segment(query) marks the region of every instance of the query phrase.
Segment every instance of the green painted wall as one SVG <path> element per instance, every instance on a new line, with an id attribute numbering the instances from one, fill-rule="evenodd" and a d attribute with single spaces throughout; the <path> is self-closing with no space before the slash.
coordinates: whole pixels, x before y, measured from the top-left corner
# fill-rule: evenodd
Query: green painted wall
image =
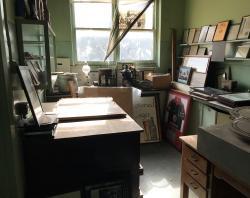
<path id="1" fill-rule="evenodd" d="M 56 37 L 56 53 L 57 57 L 67 57 L 71 58 L 73 57 L 72 52 L 72 45 L 71 24 L 71 8 L 70 1 L 68 0 L 49 0 L 48 3 L 53 30 L 55 31 Z"/>
<path id="2" fill-rule="evenodd" d="M 207 1 L 201 0 L 185 0 L 186 2 L 185 11 L 183 16 L 184 18 L 184 28 L 196 28 L 200 27 L 204 25 L 211 25 L 224 20 L 232 20 L 233 23 L 240 23 L 242 16 L 250 15 L 250 4 L 249 0 L 242 0 L 238 1 L 232 0 L 211 0 Z M 243 90 L 244 91 L 250 89 L 250 81 L 249 77 L 250 71 L 250 62 L 248 61 L 241 62 L 241 61 L 236 62 L 234 61 L 227 61 L 213 66 L 218 67 L 225 69 L 230 66 L 232 70 L 232 75 L 233 79 L 238 81 L 239 86 L 239 90 Z"/>

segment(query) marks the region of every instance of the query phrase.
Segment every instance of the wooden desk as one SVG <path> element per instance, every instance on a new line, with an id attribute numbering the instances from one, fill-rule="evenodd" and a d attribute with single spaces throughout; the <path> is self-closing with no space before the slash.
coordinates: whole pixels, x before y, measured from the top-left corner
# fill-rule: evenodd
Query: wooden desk
<path id="1" fill-rule="evenodd" d="M 198 152 L 197 147 L 197 135 L 193 135 L 189 136 L 184 136 L 179 138 L 183 141 L 182 154 L 182 158 L 181 181 L 181 198 L 188 198 L 188 190 L 191 189 L 198 197 L 203 198 L 226 198 L 230 197 L 234 198 L 246 198 L 250 197 L 250 186 L 247 186 L 241 182 L 234 178 L 228 173 L 221 169 L 216 165 L 212 163 L 205 158 Z"/>
<path id="2" fill-rule="evenodd" d="M 139 198 L 139 173 L 140 147 L 139 143 L 142 130 L 128 115 L 126 118 L 78 122 L 72 123 L 59 123 L 53 138 L 50 131 L 41 133 L 26 133 L 23 137 L 23 145 L 25 166 L 26 186 L 26 197 L 46 197 L 69 192 L 81 190 L 83 194 L 86 187 L 111 181 L 121 180 L 125 183 L 129 198 Z"/>

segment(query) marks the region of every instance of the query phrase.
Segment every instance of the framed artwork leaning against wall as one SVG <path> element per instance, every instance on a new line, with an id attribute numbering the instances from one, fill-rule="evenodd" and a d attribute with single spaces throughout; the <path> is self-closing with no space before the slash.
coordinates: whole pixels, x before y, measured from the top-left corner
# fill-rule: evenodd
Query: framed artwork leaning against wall
<path id="1" fill-rule="evenodd" d="M 165 115 L 164 126 L 164 130 L 166 139 L 172 143 L 179 151 L 181 148 L 181 143 L 179 139 L 180 136 L 184 135 L 188 127 L 189 114 L 191 101 L 191 97 L 190 96 L 176 90 L 171 89 L 169 93 L 168 99 L 166 104 Z"/>

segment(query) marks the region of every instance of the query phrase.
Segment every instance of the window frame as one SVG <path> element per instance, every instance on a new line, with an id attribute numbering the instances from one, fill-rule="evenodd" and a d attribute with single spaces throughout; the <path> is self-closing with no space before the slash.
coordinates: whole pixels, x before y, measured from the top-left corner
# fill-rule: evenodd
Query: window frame
<path id="1" fill-rule="evenodd" d="M 120 64 L 125 63 L 129 63 L 127 62 L 133 63 L 137 65 L 142 65 L 146 67 L 148 66 L 153 67 L 151 66 L 156 67 L 157 47 L 157 29 L 156 10 L 157 4 L 156 6 L 157 1 L 154 2 L 153 11 L 153 25 L 152 29 L 132 29 L 129 31 L 134 32 L 139 32 L 148 31 L 153 32 L 153 60 L 120 60 L 120 43 L 113 52 L 113 60 L 111 61 L 87 61 L 90 66 L 97 66 L 99 67 L 116 65 L 116 63 Z M 72 57 L 74 62 L 78 65 L 80 65 L 84 63 L 84 61 L 78 61 L 77 56 L 77 47 L 76 34 L 77 30 L 98 30 L 111 31 L 111 28 L 83 28 L 75 27 L 74 3 L 97 3 L 94 1 L 83 1 L 85 2 L 79 1 L 71 1 L 71 19 L 72 27 L 71 25 L 72 33 L 72 38 L 73 42 L 72 51 Z M 112 17 L 114 13 L 114 7 L 118 2 L 118 0 L 111 0 L 112 8 Z"/>

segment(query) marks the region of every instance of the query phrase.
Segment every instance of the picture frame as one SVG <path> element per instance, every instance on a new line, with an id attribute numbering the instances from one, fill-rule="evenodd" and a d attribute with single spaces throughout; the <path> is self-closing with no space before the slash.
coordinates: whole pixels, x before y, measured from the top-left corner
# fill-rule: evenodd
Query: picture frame
<path id="1" fill-rule="evenodd" d="M 181 144 L 179 140 L 179 137 L 185 134 L 188 127 L 189 114 L 190 110 L 191 102 L 191 97 L 188 95 L 176 90 L 171 89 L 169 92 L 168 99 L 166 103 L 165 112 L 164 126 L 165 128 L 165 136 L 167 140 L 171 143 L 179 150 L 181 150 Z"/>
<path id="2" fill-rule="evenodd" d="M 193 41 L 193 43 L 198 43 L 200 34 L 201 32 L 201 28 L 197 28 L 199 29 L 196 29 L 195 34 Z"/>
<path id="3" fill-rule="evenodd" d="M 189 84 L 191 76 L 192 71 L 192 67 L 180 66 L 179 71 L 177 82 L 179 82 L 185 84 Z"/>
<path id="4" fill-rule="evenodd" d="M 194 71 L 193 70 L 191 79 L 190 83 L 190 87 L 204 87 L 206 83 L 207 74 L 206 73 L 202 73 Z"/>
<path id="5" fill-rule="evenodd" d="M 210 63 L 210 57 L 204 57 L 194 56 L 192 57 L 184 57 L 183 60 L 182 65 L 184 66 L 191 67 L 196 71 L 202 73 L 207 73 L 208 68 Z"/>
<path id="6" fill-rule="evenodd" d="M 183 46 L 182 55 L 183 56 L 189 55 L 190 50 L 190 46 L 185 46 L 184 48 Z"/>
<path id="7" fill-rule="evenodd" d="M 205 42 L 212 42 L 213 40 L 216 29 L 217 26 L 215 25 L 213 26 L 209 26 L 208 32 L 206 37 Z"/>
<path id="8" fill-rule="evenodd" d="M 217 26 L 214 36 L 213 41 L 224 41 L 226 37 L 227 31 L 230 24 L 230 20 L 226 20 L 228 21 L 223 21 L 218 23 Z"/>
<path id="9" fill-rule="evenodd" d="M 84 187 L 84 191 L 80 194 L 82 194 L 84 198 L 107 198 L 111 197 L 120 198 L 129 198 L 128 188 L 125 181 L 119 180 L 117 181 L 113 181 L 105 182 L 100 184 L 88 185 Z"/>
<path id="10" fill-rule="evenodd" d="M 209 27 L 210 26 L 204 26 L 201 28 L 201 31 L 198 41 L 200 43 L 206 42 L 205 41 Z"/>
<path id="11" fill-rule="evenodd" d="M 198 45 L 194 45 L 190 47 L 189 55 L 196 55 L 198 50 Z"/>
<path id="12" fill-rule="evenodd" d="M 183 33 L 183 44 L 187 44 L 188 42 L 189 29 L 185 29 Z"/>
<path id="13" fill-rule="evenodd" d="M 133 88 L 133 108 L 137 110 L 134 113 L 134 117 L 135 121 L 145 130 L 140 134 L 140 142 L 143 143 L 159 142 L 161 139 L 161 128 L 159 100 L 159 95 L 157 94 L 143 95 L 137 91 L 139 90 L 135 88 Z"/>
<path id="14" fill-rule="evenodd" d="M 236 40 L 237 38 L 238 32 L 239 34 L 240 24 L 232 24 L 229 28 L 227 38 L 226 40 L 229 41 Z"/>
<path id="15" fill-rule="evenodd" d="M 241 46 L 237 46 L 235 54 L 236 59 L 237 58 L 248 58 L 250 53 L 250 45 L 245 45 Z"/>
<path id="16" fill-rule="evenodd" d="M 246 16 L 243 16 L 242 18 L 240 27 L 239 32 L 237 36 L 237 39 L 248 39 L 250 34 L 250 15 Z"/>
<path id="17" fill-rule="evenodd" d="M 207 49 L 206 47 L 199 47 L 198 52 L 197 50 L 197 55 L 202 56 L 206 55 Z"/>
<path id="18" fill-rule="evenodd" d="M 188 44 L 192 44 L 194 39 L 196 29 L 194 28 L 193 28 L 189 30 L 188 40 Z"/>

